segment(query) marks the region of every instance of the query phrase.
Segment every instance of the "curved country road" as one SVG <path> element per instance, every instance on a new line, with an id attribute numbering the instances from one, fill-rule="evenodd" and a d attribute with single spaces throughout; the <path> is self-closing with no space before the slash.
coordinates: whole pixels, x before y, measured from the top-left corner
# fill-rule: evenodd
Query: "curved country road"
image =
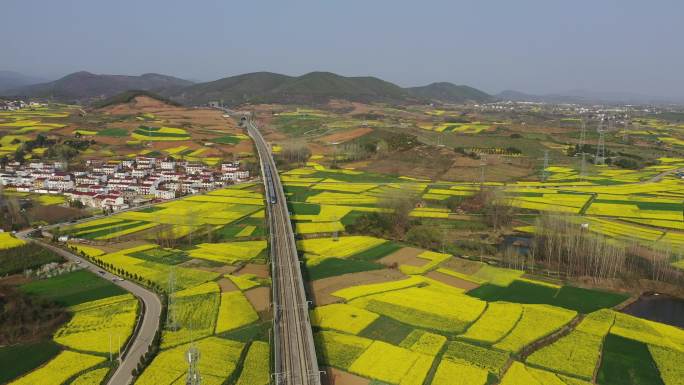
<path id="1" fill-rule="evenodd" d="M 133 379 L 132 370 L 136 368 L 143 354 L 147 352 L 149 345 L 152 341 L 159 325 L 162 306 L 159 297 L 153 292 L 135 283 L 128 281 L 113 281 L 116 276 L 104 270 L 75 254 L 37 239 L 30 239 L 70 260 L 77 262 L 84 268 L 103 278 L 108 280 L 134 295 L 142 301 L 141 314 L 136 330 L 136 334 L 132 336 L 128 346 L 128 350 L 122 353 L 122 361 L 108 381 L 107 385 L 129 385 Z M 16 234 L 18 238 L 27 241 L 29 232 L 34 230 L 27 230 Z"/>

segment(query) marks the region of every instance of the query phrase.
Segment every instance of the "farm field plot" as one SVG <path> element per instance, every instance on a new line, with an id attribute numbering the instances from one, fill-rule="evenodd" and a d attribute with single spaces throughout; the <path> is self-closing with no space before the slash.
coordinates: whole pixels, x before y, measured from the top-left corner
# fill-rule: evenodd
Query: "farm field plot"
<path id="1" fill-rule="evenodd" d="M 486 303 L 477 299 L 463 295 L 456 295 L 446 296 L 439 292 L 423 288 L 413 287 L 399 290 L 370 295 L 353 300 L 350 304 L 373 312 L 378 313 L 408 324 L 432 330 L 439 330 L 449 333 L 456 333 L 464 331 L 484 310 Z"/>
<path id="2" fill-rule="evenodd" d="M 264 379 L 263 355 L 268 356 L 268 345 L 263 342 L 268 336 L 259 321 L 270 317 L 269 309 L 254 310 L 260 300 L 254 299 L 251 293 L 259 286 L 270 286 L 270 280 L 248 271 L 260 271 L 259 264 L 265 262 L 267 245 L 264 219 L 255 217 L 258 212 L 263 212 L 263 197 L 258 184 L 246 184 L 213 191 L 203 195 L 198 195 L 67 227 L 65 230 L 84 238 L 89 236 L 96 241 L 96 246 L 73 238 L 69 245 L 97 262 L 105 263 L 118 271 L 124 271 L 126 277 L 148 286 L 163 290 L 168 288 L 172 275 L 175 289 L 169 296 L 170 302 L 168 314 L 172 314 L 172 321 L 163 320 L 159 353 L 137 380 L 138 384 L 176 384 L 182 382 L 186 371 L 185 353 L 192 341 L 202 349 L 201 367 L 203 383 L 220 385 L 229 379 L 245 384 L 269 382 L 268 365 Z M 122 231 L 130 232 L 124 237 L 115 234 Z M 247 273 L 234 272 L 243 268 L 247 269 Z M 84 348 L 87 352 L 95 347 Z"/>
<path id="3" fill-rule="evenodd" d="M 546 305 L 524 305 L 521 318 L 511 332 L 493 346 L 499 349 L 514 352 L 518 352 L 525 346 L 533 342 L 554 332 L 571 321 L 576 316 L 576 312 Z"/>
<path id="4" fill-rule="evenodd" d="M 606 337 L 601 364 L 597 377 L 597 382 L 602 385 L 615 385 L 619 384 L 624 385 L 648 384 L 660 385 L 664 384 L 659 374 L 658 369 L 646 345 L 637 341 L 631 340 L 611 334 Z"/>
<path id="5" fill-rule="evenodd" d="M 61 384 L 82 374 L 88 369 L 93 368 L 99 371 L 98 376 L 104 376 L 110 369 L 102 366 L 110 350 L 117 351 L 131 336 L 138 314 L 138 300 L 115 285 L 83 269 L 46 279 L 34 281 L 20 286 L 20 290 L 37 297 L 57 302 L 65 306 L 71 315 L 70 319 L 57 330 L 50 340 L 32 344 L 0 349 L 0 357 L 6 352 L 31 356 L 17 356 L 8 358 L 0 366 L 19 360 L 11 370 L 3 371 L 3 375 L 8 374 L 6 381 L 23 374 L 11 384 Z M 109 336 L 113 337 L 110 345 Z"/>
<path id="6" fill-rule="evenodd" d="M 98 277 L 94 274 L 84 270 L 80 270 L 44 280 L 34 281 L 20 286 L 20 289 L 26 293 L 39 296 L 59 303 L 65 306 L 72 306 L 87 302 L 114 296 L 126 294 L 124 290 Z"/>
<path id="7" fill-rule="evenodd" d="M 267 385 L 270 383 L 269 366 L 269 345 L 264 342 L 256 341 L 251 344 L 243 365 L 242 372 L 236 384 L 237 385 Z"/>
<path id="8" fill-rule="evenodd" d="M 63 351 L 45 365 L 38 369 L 10 383 L 13 385 L 32 385 L 37 384 L 56 385 L 60 385 L 70 378 L 75 376 L 83 371 L 105 362 L 105 357 L 67 351 Z"/>
<path id="9" fill-rule="evenodd" d="M 60 346 L 49 339 L 48 341 L 37 342 L 28 344 L 22 344 L 11 346 L 7 346 L 0 348 L 0 381 L 4 383 L 31 371 L 39 367 L 53 358 L 60 353 Z"/>
<path id="10" fill-rule="evenodd" d="M 233 330 L 249 324 L 258 320 L 258 316 L 252 306 L 243 294 L 239 291 L 234 291 L 221 294 L 221 301 L 218 315 L 218 319 L 216 323 L 216 333 L 221 333 Z"/>
<path id="11" fill-rule="evenodd" d="M 490 344 L 495 343 L 505 336 L 517 323 L 521 317 L 523 308 L 521 304 L 501 302 L 490 302 L 482 316 L 472 325 L 462 337 L 469 340 L 479 341 Z"/>
<path id="12" fill-rule="evenodd" d="M 614 321 L 613 311 L 603 310 L 588 315 L 572 332 L 553 343 L 535 352 L 527 359 L 527 363 L 556 372 L 591 380 L 599 360 L 605 336 L 607 335 Z"/>
<path id="13" fill-rule="evenodd" d="M 538 282 L 517 279 L 506 287 L 488 284 L 472 290 L 467 294 L 489 301 L 502 301 L 532 304 L 546 304 L 565 308 L 585 313 L 589 313 L 602 308 L 610 308 L 628 299 L 626 295 L 595 290 L 586 289 L 570 286 L 556 287 Z"/>
<path id="14" fill-rule="evenodd" d="M 454 362 L 444 359 L 440 362 L 432 382 L 433 385 L 483 385 L 487 384 L 488 378 L 488 372 L 484 369 L 464 363 Z"/>
<path id="15" fill-rule="evenodd" d="M 447 344 L 447 348 L 443 355 L 443 359 L 458 363 L 465 364 L 483 369 L 499 377 L 508 360 L 509 356 L 508 352 L 501 351 L 470 344 L 458 341 L 452 341 Z"/>
<path id="16" fill-rule="evenodd" d="M 214 337 L 209 337 L 197 341 L 196 345 L 202 354 L 199 363 L 199 369 L 203 377 L 203 383 L 215 385 L 221 385 L 234 372 L 238 364 L 245 345 L 241 342 Z M 163 351 L 154 359 L 152 363 L 137 380 L 134 384 L 143 385 L 168 385 L 175 384 L 182 379 L 187 372 L 187 363 L 185 359 L 185 353 L 190 345 L 181 345 L 176 347 Z"/>
<path id="17" fill-rule="evenodd" d="M 116 351 L 124 344 L 128 336 L 130 336 L 133 330 L 138 310 L 138 300 L 129 294 L 118 296 L 110 297 L 73 306 L 69 309 L 74 315 L 70 321 L 55 333 L 54 341 L 75 350 L 102 353 L 108 353 L 110 348 Z M 108 339 L 109 335 L 116 336 L 110 347 Z"/>
<path id="18" fill-rule="evenodd" d="M 379 341 L 375 341 L 349 366 L 349 371 L 353 373 L 392 384 L 399 384 L 422 356 L 417 353 Z M 429 367 L 425 368 L 421 364 L 421 372 L 419 376 L 424 378 Z M 427 364 L 431 363 L 431 357 Z"/>
<path id="19" fill-rule="evenodd" d="M 25 242 L 12 236 L 10 233 L 0 232 L 0 250 L 5 249 L 9 249 L 24 245 L 26 243 Z"/>
<path id="20" fill-rule="evenodd" d="M 373 340 L 346 334 L 330 331 L 322 331 L 315 334 L 316 350 L 322 363 L 335 367 L 347 370 L 358 357 L 372 344 Z"/>
<path id="21" fill-rule="evenodd" d="M 214 333 L 220 301 L 219 287 L 217 283 L 213 282 L 209 282 L 204 284 L 173 293 L 173 300 L 172 309 L 174 316 L 175 324 L 173 329 L 169 330 L 165 330 L 161 346 L 162 349 L 189 342 L 193 339 L 196 339 L 212 335 Z"/>
<path id="22" fill-rule="evenodd" d="M 377 314 L 345 304 L 331 304 L 324 306 L 315 308 L 312 312 L 311 317 L 311 321 L 312 325 L 324 329 L 330 329 L 345 332 L 352 334 L 357 334 L 369 325 L 379 317 Z"/>

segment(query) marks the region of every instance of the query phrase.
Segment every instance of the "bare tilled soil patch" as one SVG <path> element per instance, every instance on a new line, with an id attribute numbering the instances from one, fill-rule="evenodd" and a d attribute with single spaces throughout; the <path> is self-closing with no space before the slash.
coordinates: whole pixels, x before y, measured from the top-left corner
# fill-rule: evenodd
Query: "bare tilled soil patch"
<path id="1" fill-rule="evenodd" d="M 461 273 L 470 275 L 474 274 L 481 269 L 483 265 L 481 263 L 460 258 L 451 258 L 446 261 L 442 266 Z"/>
<path id="2" fill-rule="evenodd" d="M 405 265 L 420 266 L 424 265 L 428 261 L 417 258 L 424 250 L 412 247 L 405 247 L 394 252 L 380 259 L 379 262 L 387 266 L 400 265 Z"/>
<path id="3" fill-rule="evenodd" d="M 269 273 L 267 265 L 260 264 L 248 263 L 238 270 L 236 272 L 237 275 L 249 274 L 253 274 L 261 278 L 269 278 Z"/>
<path id="4" fill-rule="evenodd" d="M 176 265 L 178 266 L 197 269 L 200 270 L 219 273 L 225 274 L 229 274 L 235 271 L 237 267 L 229 265 L 213 266 L 209 265 L 206 260 L 196 259 L 192 259 Z"/>
<path id="5" fill-rule="evenodd" d="M 397 270 L 389 269 L 383 269 L 364 272 L 346 274 L 338 276 L 326 278 L 314 281 L 311 284 L 315 304 L 319 306 L 338 302 L 342 302 L 342 299 L 332 295 L 333 292 L 347 287 L 366 284 L 386 282 L 398 280 L 405 278 L 403 274 Z"/>
<path id="6" fill-rule="evenodd" d="M 247 298 L 252 305 L 255 309 L 260 315 L 266 313 L 270 310 L 270 287 L 258 287 L 245 291 L 244 293 Z"/>
<path id="7" fill-rule="evenodd" d="M 366 385 L 370 384 L 370 380 L 364 378 L 347 372 L 339 369 L 329 367 L 325 369 L 327 374 L 326 376 L 328 380 L 327 384 L 332 385 Z"/>
<path id="8" fill-rule="evenodd" d="M 114 243 L 100 244 L 100 242 L 92 242 L 92 244 L 96 245 L 97 248 L 102 250 L 106 253 L 111 253 L 126 249 L 133 248 L 139 246 L 148 244 L 149 243 L 142 240 L 131 240 L 133 241 L 120 242 Z M 90 244 L 91 242 L 82 242 L 85 244 Z"/>
<path id="9" fill-rule="evenodd" d="M 369 127 L 360 127 L 355 129 L 347 131 L 335 133 L 320 138 L 320 141 L 333 144 L 338 143 L 342 143 L 362 136 L 373 131 L 373 129 Z"/>
<path id="10" fill-rule="evenodd" d="M 463 289 L 468 291 L 476 288 L 480 286 L 478 284 L 455 277 L 435 271 L 432 271 L 426 274 L 427 277 L 439 281 L 448 285 Z"/>
<path id="11" fill-rule="evenodd" d="M 222 278 L 217 281 L 217 282 L 221 290 L 221 292 L 226 292 L 237 291 L 238 289 L 237 287 L 230 279 L 226 278 Z"/>

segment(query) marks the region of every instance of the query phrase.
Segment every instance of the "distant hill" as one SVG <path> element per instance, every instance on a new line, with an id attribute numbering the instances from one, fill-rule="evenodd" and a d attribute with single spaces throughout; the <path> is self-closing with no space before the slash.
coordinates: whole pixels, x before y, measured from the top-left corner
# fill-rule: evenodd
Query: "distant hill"
<path id="1" fill-rule="evenodd" d="M 247 103 L 310 104 L 323 104 L 333 99 L 342 99 L 352 101 L 369 102 L 407 103 L 412 102 L 425 103 L 435 101 L 451 103 L 480 102 L 492 100 L 488 94 L 468 86 L 459 86 L 449 83 L 434 83 L 423 87 L 403 88 L 395 84 L 371 76 L 359 77 L 348 77 L 328 72 L 313 72 L 297 77 L 268 72 L 258 72 L 239 75 L 202 83 L 195 83 L 174 77 L 153 73 L 136 76 L 96 74 L 83 71 L 71 74 L 55 81 L 13 88 L 0 93 L 4 95 L 51 99 L 64 102 L 97 103 L 131 90 L 148 91 L 186 105 L 202 105 L 212 101 L 222 101 L 227 105 L 237 105 Z"/>
<path id="2" fill-rule="evenodd" d="M 447 82 L 438 82 L 424 86 L 407 88 L 406 90 L 412 95 L 419 98 L 448 103 L 483 102 L 495 100 L 492 96 L 475 88 L 463 85 L 457 85 Z"/>
<path id="3" fill-rule="evenodd" d="M 164 95 L 185 104 L 205 104 L 210 101 L 216 101 L 223 100 L 224 104 L 235 105 L 251 101 L 261 95 L 265 94 L 293 78 L 292 77 L 275 73 L 265 72 L 256 72 L 223 78 L 218 80 L 202 83 L 195 84 L 181 89 L 167 90 L 163 92 Z"/>
<path id="4" fill-rule="evenodd" d="M 346 77 L 328 72 L 312 72 L 298 77 L 294 77 L 267 72 L 257 72 L 225 78 L 210 82 L 197 84 L 180 90 L 167 91 L 163 93 L 173 99 L 186 104 L 203 104 L 213 100 L 222 100 L 226 104 L 232 105 L 250 102 L 255 103 L 313 104 L 325 103 L 331 99 L 342 99 L 365 102 L 378 101 L 396 102 L 410 99 L 411 95 L 399 86 L 374 77 Z"/>
<path id="5" fill-rule="evenodd" d="M 46 80 L 35 77 L 29 76 L 24 74 L 12 71 L 0 71 L 0 92 L 12 89 L 29 85 L 34 84 L 40 83 Z"/>
<path id="6" fill-rule="evenodd" d="M 149 91 L 141 90 L 129 90 L 105 99 L 94 103 L 93 106 L 95 108 L 103 108 L 114 105 L 121 104 L 129 103 L 136 98 L 142 96 L 148 97 L 169 105 L 179 106 L 180 104 L 174 101 L 170 100 L 155 93 Z"/>
<path id="7" fill-rule="evenodd" d="M 165 75 L 151 73 L 138 76 L 116 75 L 100 75 L 83 71 L 71 74 L 52 82 L 43 83 L 16 88 L 4 91 L 4 94 L 38 98 L 49 98 L 64 101 L 78 101 L 82 102 L 110 97 L 128 90 L 146 90 L 157 91 L 185 87 L 191 85 L 189 81 Z"/>
<path id="8" fill-rule="evenodd" d="M 671 98 L 653 97 L 639 94 L 623 92 L 602 92 L 582 90 L 573 90 L 561 93 L 556 93 L 537 95 L 510 90 L 506 90 L 496 95 L 496 99 L 507 101 L 521 101 L 560 104 L 564 103 L 577 104 L 676 104 L 684 102 L 682 99 Z"/>

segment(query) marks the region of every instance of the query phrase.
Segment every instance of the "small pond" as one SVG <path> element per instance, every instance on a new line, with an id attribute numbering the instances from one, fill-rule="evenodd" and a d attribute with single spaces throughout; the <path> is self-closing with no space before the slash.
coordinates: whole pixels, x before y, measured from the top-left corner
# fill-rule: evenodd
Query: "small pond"
<path id="1" fill-rule="evenodd" d="M 684 329 L 684 300 L 666 295 L 655 293 L 646 293 L 635 302 L 626 307 L 622 312 L 635 316 L 679 327 Z"/>

